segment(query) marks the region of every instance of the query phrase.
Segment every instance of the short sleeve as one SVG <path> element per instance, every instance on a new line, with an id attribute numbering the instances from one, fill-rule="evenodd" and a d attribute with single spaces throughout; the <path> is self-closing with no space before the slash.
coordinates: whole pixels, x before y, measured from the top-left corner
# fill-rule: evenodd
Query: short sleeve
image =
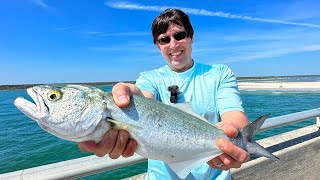
<path id="1" fill-rule="evenodd" d="M 147 72 L 142 72 L 136 81 L 136 86 L 138 86 L 140 90 L 148 91 L 148 92 L 152 93 L 155 98 L 159 97 L 158 96 L 157 86 L 153 83 L 157 81 L 152 80 L 154 79 L 152 75 L 151 75 Z"/>
<path id="2" fill-rule="evenodd" d="M 217 103 L 219 114 L 221 115 L 226 112 L 237 110 L 243 112 L 244 110 L 242 106 L 242 102 L 240 98 L 240 93 L 238 89 L 237 82 L 233 72 L 227 66 L 223 65 L 220 70 L 221 74 L 221 78 L 219 82 L 217 96 Z"/>

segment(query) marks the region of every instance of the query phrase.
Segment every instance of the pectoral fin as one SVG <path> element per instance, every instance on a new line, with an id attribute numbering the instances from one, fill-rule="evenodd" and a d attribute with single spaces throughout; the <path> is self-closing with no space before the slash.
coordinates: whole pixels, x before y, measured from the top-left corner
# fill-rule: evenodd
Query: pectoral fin
<path id="1" fill-rule="evenodd" d="M 106 118 L 107 121 L 111 123 L 112 127 L 118 129 L 123 129 L 129 132 L 132 131 L 130 132 L 135 132 L 135 131 L 143 129 L 142 128 L 142 127 L 135 125 L 131 124 L 118 121 L 115 120 L 110 118 Z"/>

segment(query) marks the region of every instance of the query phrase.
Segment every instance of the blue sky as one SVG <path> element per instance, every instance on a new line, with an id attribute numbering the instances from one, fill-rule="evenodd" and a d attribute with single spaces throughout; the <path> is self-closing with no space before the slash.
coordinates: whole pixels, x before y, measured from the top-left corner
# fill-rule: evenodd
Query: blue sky
<path id="1" fill-rule="evenodd" d="M 152 40 L 150 29 L 153 19 L 163 10 L 170 7 L 182 8 L 189 15 L 195 31 L 192 57 L 195 61 L 209 64 L 220 63 L 228 65 L 238 77 L 243 76 L 289 75 L 320 74 L 320 0 L 291 0 L 281 1 L 277 0 L 263 1 L 241 0 L 219 0 L 173 1 L 166 0 L 158 1 L 145 0 L 135 1 L 121 1 L 83 0 L 79 1 L 45 0 L 11 0 L 13 1 L 0 1 L 0 84 L 60 83 L 77 82 L 95 82 L 126 81 L 135 80 L 141 71 L 151 70 L 166 64 Z"/>

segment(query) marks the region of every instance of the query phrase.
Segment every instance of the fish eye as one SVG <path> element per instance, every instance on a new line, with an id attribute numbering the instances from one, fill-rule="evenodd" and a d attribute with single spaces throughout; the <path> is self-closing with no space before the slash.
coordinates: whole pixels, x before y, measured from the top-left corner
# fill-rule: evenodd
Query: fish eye
<path id="1" fill-rule="evenodd" d="M 47 94 L 47 98 L 51 101 L 55 101 L 60 99 L 61 97 L 61 92 L 56 90 L 52 90 Z"/>

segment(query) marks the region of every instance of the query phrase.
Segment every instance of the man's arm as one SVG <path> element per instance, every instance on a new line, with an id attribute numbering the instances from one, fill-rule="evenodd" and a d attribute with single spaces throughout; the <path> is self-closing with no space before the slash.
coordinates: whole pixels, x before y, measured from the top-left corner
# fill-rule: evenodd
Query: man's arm
<path id="1" fill-rule="evenodd" d="M 218 139 L 216 142 L 217 145 L 224 153 L 214 158 L 207 163 L 212 167 L 217 169 L 228 170 L 231 168 L 240 168 L 242 164 L 249 160 L 249 154 L 245 151 L 239 147 L 236 146 L 229 141 L 224 139 Z M 223 130 L 228 137 L 233 138 L 237 136 L 238 134 L 238 129 L 245 127 L 249 122 L 248 118 L 246 116 L 243 112 L 239 111 L 231 111 L 224 113 L 221 117 L 221 122 L 217 123 L 217 126 Z"/>
<path id="2" fill-rule="evenodd" d="M 232 124 L 239 129 L 240 129 L 246 126 L 249 122 L 248 118 L 247 117 L 244 112 L 238 111 L 229 111 L 231 112 L 227 112 L 223 114 L 222 114 L 221 118 L 221 122 L 228 123 L 228 124 Z"/>

